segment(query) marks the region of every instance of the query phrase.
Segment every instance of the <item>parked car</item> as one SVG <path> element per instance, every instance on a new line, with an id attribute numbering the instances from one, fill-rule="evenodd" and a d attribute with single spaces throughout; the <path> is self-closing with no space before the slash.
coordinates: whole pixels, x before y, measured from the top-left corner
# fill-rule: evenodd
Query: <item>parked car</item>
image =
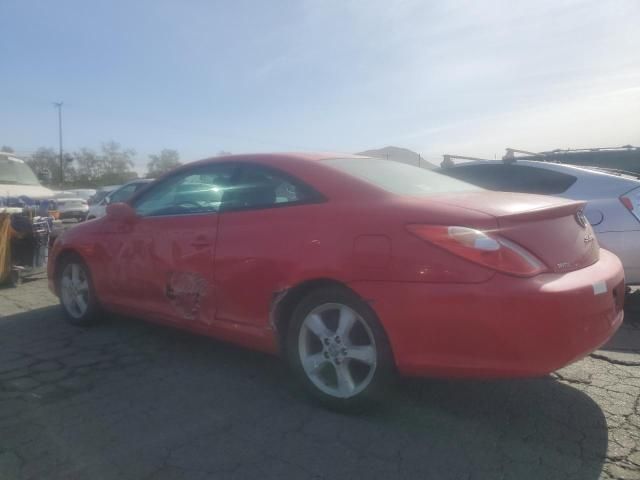
<path id="1" fill-rule="evenodd" d="M 126 203 L 111 203 L 104 218 L 76 226 L 55 243 L 49 259 L 49 284 L 72 324 L 85 325 L 93 321 L 101 309 L 135 315 L 283 356 L 288 360 L 294 375 L 313 396 L 335 407 L 348 406 L 380 391 L 394 371 L 404 375 L 463 377 L 523 377 L 543 375 L 580 359 L 607 341 L 623 321 L 624 274 L 618 257 L 600 247 L 582 213 L 585 203 L 547 196 L 491 192 L 435 172 L 400 163 L 364 157 L 291 154 L 226 156 L 184 165 L 131 197 Z"/>
<path id="2" fill-rule="evenodd" d="M 620 147 L 573 149 L 564 150 L 560 149 L 536 153 L 534 152 L 524 152 L 523 159 L 539 161 L 539 160 L 581 166 L 614 169 L 640 174 L 640 147 L 635 147 L 631 145 L 627 145 Z"/>
<path id="3" fill-rule="evenodd" d="M 104 216 L 106 212 L 106 206 L 111 203 L 123 202 L 127 200 L 137 191 L 153 180 L 151 179 L 137 179 L 115 188 L 111 191 L 107 192 L 103 198 L 99 201 L 90 205 L 86 220 L 90 220 Z"/>
<path id="4" fill-rule="evenodd" d="M 26 163 L 12 153 L 0 152 L 0 197 L 11 198 L 27 197 L 36 200 L 42 200 L 54 198 L 54 192 L 51 190 L 41 185 L 36 175 Z"/>
<path id="5" fill-rule="evenodd" d="M 56 200 L 60 220 L 70 219 L 74 219 L 79 222 L 86 220 L 89 209 L 87 201 L 81 198 L 73 198 L 63 197 Z"/>
<path id="6" fill-rule="evenodd" d="M 97 189 L 95 194 L 90 197 L 88 201 L 89 206 L 99 203 L 104 197 L 122 185 L 111 185 L 109 186 L 104 186 Z"/>
<path id="7" fill-rule="evenodd" d="M 552 195 L 589 202 L 585 205 L 584 214 L 593 227 L 600 245 L 611 251 L 619 257 L 624 265 L 626 284 L 640 284 L 640 179 L 632 174 L 616 173 L 594 168 L 526 160 L 520 160 L 509 162 L 488 160 L 455 164 L 444 168 L 441 173 L 491 190 Z"/>
<path id="8" fill-rule="evenodd" d="M 73 193 L 76 198 L 80 198 L 88 202 L 90 198 L 91 198 L 97 193 L 97 189 L 72 189 L 71 192 Z"/>

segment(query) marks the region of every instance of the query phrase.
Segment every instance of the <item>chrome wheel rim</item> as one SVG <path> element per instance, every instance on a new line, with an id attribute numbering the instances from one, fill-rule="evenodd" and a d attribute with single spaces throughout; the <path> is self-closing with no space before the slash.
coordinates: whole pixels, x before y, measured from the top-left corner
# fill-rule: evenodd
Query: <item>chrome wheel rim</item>
<path id="1" fill-rule="evenodd" d="M 377 364 L 377 352 L 374 336 L 368 325 L 357 312 L 345 305 L 337 303 L 328 303 L 316 307 L 304 318 L 299 332 L 298 347 L 302 367 L 309 380 L 322 392 L 336 398 L 347 398 L 355 396 L 367 388 L 374 376 Z"/>
<path id="2" fill-rule="evenodd" d="M 89 282 L 84 268 L 81 264 L 71 263 L 66 265 L 62 273 L 60 289 L 62 302 L 67 312 L 74 318 L 81 318 L 87 312 L 89 305 Z"/>

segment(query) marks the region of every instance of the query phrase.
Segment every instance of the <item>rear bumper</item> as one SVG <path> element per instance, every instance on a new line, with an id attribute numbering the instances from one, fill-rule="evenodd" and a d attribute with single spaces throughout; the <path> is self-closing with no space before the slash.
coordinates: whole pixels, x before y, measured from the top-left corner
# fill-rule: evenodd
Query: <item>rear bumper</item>
<path id="1" fill-rule="evenodd" d="M 355 282 L 350 286 L 370 303 L 380 319 L 389 337 L 399 372 L 405 375 L 463 377 L 520 377 L 544 375 L 582 358 L 606 342 L 616 331 L 623 319 L 624 279 L 622 265 L 616 256 L 602 249 L 600 261 L 589 267 L 564 274 L 544 274 L 528 279 L 497 275 L 484 284 L 441 284 L 382 282 Z"/>
<path id="2" fill-rule="evenodd" d="M 88 215 L 88 211 L 63 211 L 65 212 L 60 212 L 60 219 L 76 218 L 84 218 Z"/>

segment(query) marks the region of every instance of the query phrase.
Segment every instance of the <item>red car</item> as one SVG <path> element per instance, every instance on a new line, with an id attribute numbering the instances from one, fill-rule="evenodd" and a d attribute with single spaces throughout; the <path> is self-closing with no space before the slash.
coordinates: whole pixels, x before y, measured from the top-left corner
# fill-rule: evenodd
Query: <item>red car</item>
<path id="1" fill-rule="evenodd" d="M 126 203 L 109 204 L 106 217 L 73 228 L 55 243 L 49 259 L 49 281 L 71 323 L 84 325 L 95 319 L 99 309 L 124 313 L 171 325 L 286 357 L 295 375 L 318 399 L 345 406 L 375 393 L 395 371 L 403 375 L 462 377 L 520 377 L 544 375 L 583 357 L 608 340 L 623 320 L 624 279 L 622 266 L 616 256 L 600 248 L 582 211 L 584 203 L 544 196 L 490 192 L 428 170 L 385 160 L 343 155 L 263 154 L 214 158 L 182 166 L 145 187 Z"/>

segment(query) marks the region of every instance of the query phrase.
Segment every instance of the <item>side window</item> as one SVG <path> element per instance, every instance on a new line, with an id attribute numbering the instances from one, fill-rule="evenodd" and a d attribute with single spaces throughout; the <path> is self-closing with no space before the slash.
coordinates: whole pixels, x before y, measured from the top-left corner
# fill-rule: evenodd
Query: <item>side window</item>
<path id="1" fill-rule="evenodd" d="M 490 190 L 525 193 L 546 194 L 556 194 L 563 193 L 578 179 L 574 176 L 551 170 L 515 164 L 473 164 L 445 169 L 444 173 L 451 176 Z"/>
<path id="2" fill-rule="evenodd" d="M 309 202 L 319 199 L 320 195 L 308 186 L 284 173 L 273 169 L 252 165 L 245 165 L 242 170 L 233 188 L 225 193 L 223 199 L 225 210 L 260 208 L 290 204 L 297 204 Z"/>
<path id="3" fill-rule="evenodd" d="M 234 173 L 238 170 L 235 165 L 221 164 L 202 167 L 170 177 L 143 193 L 141 197 L 137 198 L 133 207 L 140 216 L 152 216 L 198 214 L 217 212 L 220 208 L 223 196 L 230 188 Z"/>
<path id="4" fill-rule="evenodd" d="M 490 190 L 508 190 L 508 176 L 506 170 L 506 165 L 500 164 L 471 164 L 447 168 L 442 171 L 447 175 Z"/>
<path id="5" fill-rule="evenodd" d="M 510 166 L 517 174 L 517 178 L 515 174 L 514 182 L 518 192 L 540 194 L 550 195 L 563 193 L 578 180 L 576 176 L 548 169 L 525 166 L 512 165 Z"/>
<path id="6" fill-rule="evenodd" d="M 137 184 L 132 184 L 123 187 L 115 192 L 109 196 L 109 202 L 112 203 L 123 202 L 129 199 L 136 189 Z"/>

